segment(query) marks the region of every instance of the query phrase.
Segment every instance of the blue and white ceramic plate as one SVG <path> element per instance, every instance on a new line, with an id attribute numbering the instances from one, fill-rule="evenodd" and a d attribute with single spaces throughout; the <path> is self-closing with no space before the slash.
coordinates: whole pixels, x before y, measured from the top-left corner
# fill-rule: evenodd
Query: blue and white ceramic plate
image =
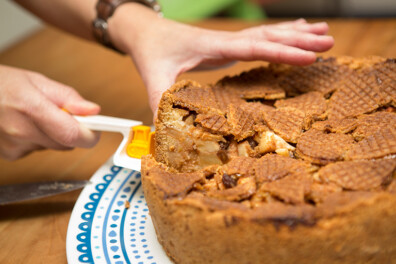
<path id="1" fill-rule="evenodd" d="M 86 263 L 143 264 L 168 264 L 172 263 L 166 255 L 158 241 L 151 221 L 141 185 L 140 172 L 115 166 L 110 158 L 90 179 L 91 183 L 84 188 L 75 205 L 68 226 L 66 246 L 68 263 Z M 130 205 L 128 210 L 125 205 L 127 200 Z"/>

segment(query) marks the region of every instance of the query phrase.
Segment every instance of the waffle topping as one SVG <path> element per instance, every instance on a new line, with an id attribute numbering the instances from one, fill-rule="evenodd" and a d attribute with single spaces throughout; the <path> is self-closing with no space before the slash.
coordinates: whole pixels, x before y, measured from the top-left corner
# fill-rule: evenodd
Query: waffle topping
<path id="1" fill-rule="evenodd" d="M 230 129 L 228 122 L 227 124 L 227 120 L 223 115 L 215 113 L 212 113 L 208 114 L 198 114 L 196 118 L 194 120 L 204 128 L 208 130 L 212 133 L 216 133 L 224 135 L 227 135 Z"/>
<path id="2" fill-rule="evenodd" d="M 268 127 L 281 137 L 287 142 L 296 143 L 302 132 L 304 124 L 305 118 L 305 114 L 300 110 L 293 108 L 287 107 L 283 107 L 272 111 L 264 112 L 264 119 L 267 123 Z"/>
<path id="3" fill-rule="evenodd" d="M 314 92 L 310 92 L 291 98 L 279 100 L 275 101 L 275 107 L 279 108 L 284 107 L 296 108 L 302 111 L 307 115 L 309 115 L 318 118 L 323 115 L 326 110 L 327 106 L 326 101 L 323 96 L 320 92 Z"/>
<path id="4" fill-rule="evenodd" d="M 231 160 L 231 161 L 224 165 L 222 169 L 224 175 L 224 173 L 225 173 L 229 175 L 239 175 L 239 178 L 240 177 L 254 176 L 254 164 L 256 163 L 257 159 L 248 157 L 238 157 Z"/>
<path id="5" fill-rule="evenodd" d="M 253 124 L 254 126 L 254 120 L 250 114 L 249 112 L 245 112 L 244 110 L 239 107 L 233 105 L 229 105 L 227 113 L 227 119 L 229 126 L 231 129 L 230 133 L 234 136 L 237 141 L 240 141 L 250 136 L 254 135 Z"/>
<path id="6" fill-rule="evenodd" d="M 348 190 L 363 191 L 371 190 L 386 184 L 390 182 L 392 174 L 396 167 L 396 159 L 384 159 L 380 160 L 345 161 L 330 164 L 325 166 L 319 170 L 319 176 L 325 181 L 334 183 L 343 188 Z"/>
<path id="7" fill-rule="evenodd" d="M 218 86 L 219 85 L 226 88 L 239 97 L 245 99 L 265 99 L 270 100 L 277 99 L 285 97 L 285 91 L 281 88 L 279 86 L 276 80 L 276 76 L 274 74 L 269 68 L 265 68 L 261 67 L 261 68 L 254 69 L 248 72 L 244 72 L 239 75 L 231 77 L 225 77 L 218 82 Z"/>
<path id="8" fill-rule="evenodd" d="M 308 170 L 308 166 L 305 162 L 288 157 L 283 156 L 275 154 L 267 154 L 262 157 L 254 164 L 254 168 L 256 179 L 256 181 L 260 184 L 264 182 L 269 182 L 277 180 L 285 177 L 292 174 L 298 170 Z"/>
<path id="9" fill-rule="evenodd" d="M 307 197 L 307 199 L 315 204 L 319 204 L 323 202 L 328 196 L 334 193 L 339 193 L 343 191 L 343 189 L 339 186 L 331 182 L 327 183 L 321 183 L 315 182 L 311 185 L 311 189 L 310 192 Z"/>
<path id="10" fill-rule="evenodd" d="M 264 192 L 262 191 L 268 192 L 273 196 L 281 200 L 286 203 L 296 204 L 300 204 L 304 203 L 305 199 L 305 195 L 309 193 L 311 183 L 312 183 L 308 175 L 296 175 L 292 174 L 292 175 L 270 182 L 264 182 L 260 187 L 259 192 Z"/>
<path id="11" fill-rule="evenodd" d="M 215 85 L 211 87 L 211 90 L 214 96 L 216 102 L 216 106 L 222 113 L 226 113 L 229 105 L 233 105 L 238 106 L 246 102 L 245 100 L 239 97 L 237 93 L 235 93 L 235 90 L 231 90 L 231 91 L 220 85 Z"/>
<path id="12" fill-rule="evenodd" d="M 366 74 L 372 74 L 375 78 L 379 86 L 379 90 L 381 95 L 383 99 L 384 104 L 390 103 L 394 106 L 396 106 L 396 59 L 389 59 L 385 61 L 377 63 L 373 66 L 373 70 Z"/>
<path id="13" fill-rule="evenodd" d="M 324 131 L 314 129 L 310 129 L 301 136 L 297 144 L 296 151 L 296 155 L 306 160 L 315 164 L 325 165 L 331 162 L 342 160 L 344 154 L 347 150 L 353 146 L 354 141 L 351 135 L 344 134 L 338 133 L 327 133 Z"/>
<path id="14" fill-rule="evenodd" d="M 357 126 L 357 122 L 356 118 L 346 117 L 347 118 L 337 119 L 333 119 L 322 121 L 315 122 L 312 126 L 313 129 L 335 133 L 341 133 L 345 134 L 350 132 L 354 130 Z"/>
<path id="15" fill-rule="evenodd" d="M 368 115 L 363 115 L 357 118 L 357 128 L 353 132 L 354 139 L 359 141 L 373 134 L 379 130 L 384 128 L 388 126 L 392 126 L 396 130 L 396 113 L 382 111 L 378 112 Z"/>
<path id="16" fill-rule="evenodd" d="M 223 189 L 210 190 L 207 193 L 208 196 L 224 200 L 233 201 L 238 201 L 249 198 L 251 196 L 256 192 L 256 185 L 254 177 L 239 177 L 234 175 L 232 176 L 227 174 L 223 174 L 222 179 L 223 185 L 227 188 Z"/>
<path id="17" fill-rule="evenodd" d="M 369 75 L 365 76 L 360 74 L 355 73 L 349 75 L 347 79 L 343 82 L 341 86 L 331 97 L 329 101 L 328 112 L 328 119 L 341 119 L 345 117 L 354 117 L 362 114 L 371 112 L 375 110 L 379 107 L 382 100 L 378 87 L 373 87 L 376 83 L 374 77 Z"/>
<path id="18" fill-rule="evenodd" d="M 338 64 L 337 63 L 335 58 L 330 58 L 328 59 L 320 59 L 315 63 L 311 65 L 303 67 L 293 66 L 283 75 L 279 79 L 280 86 L 290 93 L 296 93 L 292 91 L 298 91 L 298 93 L 305 93 L 313 91 L 317 91 L 325 95 L 327 95 L 335 91 L 341 80 L 352 71 L 347 66 Z"/>
<path id="19" fill-rule="evenodd" d="M 209 87 L 203 87 L 192 85 L 188 85 L 176 91 L 172 94 L 173 100 L 174 105 L 179 106 L 193 110 L 199 113 L 205 113 L 211 111 L 213 111 L 218 108 L 215 98 L 215 96 L 212 91 Z"/>
<path id="20" fill-rule="evenodd" d="M 349 160 L 370 159 L 382 158 L 388 155 L 396 154 L 396 130 L 394 126 L 388 126 L 378 130 L 373 134 L 369 136 L 357 143 L 353 145 L 345 155 L 345 159 Z"/>
<path id="21" fill-rule="evenodd" d="M 195 183 L 199 182 L 204 180 L 204 176 L 203 172 L 184 173 L 180 173 L 168 171 L 164 165 L 156 162 L 149 156 L 144 156 L 142 159 L 142 166 L 151 167 L 151 170 L 147 172 L 146 177 L 151 177 L 153 182 L 164 194 L 165 199 L 176 196 L 182 196 L 186 195 L 188 191 L 192 189 Z"/>
<path id="22" fill-rule="evenodd" d="M 248 112 L 250 114 L 254 121 L 254 130 L 256 131 L 260 131 L 260 132 L 269 130 L 269 129 L 266 124 L 264 118 L 264 113 L 270 111 L 274 110 L 274 107 L 264 104 L 260 102 L 247 102 L 242 104 L 241 103 L 240 107 L 244 112 Z"/>

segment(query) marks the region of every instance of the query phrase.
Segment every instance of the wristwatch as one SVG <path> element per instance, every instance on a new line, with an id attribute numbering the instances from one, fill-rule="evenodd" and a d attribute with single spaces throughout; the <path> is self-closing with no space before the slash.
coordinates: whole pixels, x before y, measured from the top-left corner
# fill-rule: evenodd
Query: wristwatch
<path id="1" fill-rule="evenodd" d="M 140 3 L 152 9 L 161 15 L 161 8 L 159 4 L 158 4 L 156 0 L 98 0 L 96 7 L 97 17 L 92 21 L 93 34 L 96 40 L 103 45 L 114 50 L 118 52 L 123 53 L 114 46 L 111 41 L 108 32 L 108 24 L 107 20 L 113 15 L 117 7 L 124 3 L 133 2 Z"/>

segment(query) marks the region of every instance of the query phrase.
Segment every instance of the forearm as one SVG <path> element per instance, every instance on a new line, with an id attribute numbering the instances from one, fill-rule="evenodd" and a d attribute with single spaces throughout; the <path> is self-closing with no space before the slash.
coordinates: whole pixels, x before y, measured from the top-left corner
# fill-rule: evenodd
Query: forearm
<path id="1" fill-rule="evenodd" d="M 92 29 L 92 22 L 96 16 L 96 8 L 97 0 L 33 0 L 14 0 L 20 5 L 46 22 L 75 35 L 90 40 L 94 40 Z M 156 18 L 155 12 L 140 4 L 136 3 L 126 3 L 119 6 L 113 15 L 108 21 L 108 30 L 112 43 L 118 48 L 125 52 L 129 52 L 130 44 L 125 43 L 124 35 L 134 36 L 138 34 L 136 31 L 144 30 L 148 25 L 149 22 Z"/>
<path id="2" fill-rule="evenodd" d="M 39 17 L 46 22 L 51 24 L 75 35 L 92 40 L 93 38 L 91 31 L 91 23 L 95 16 L 95 8 L 96 0 L 51 0 L 14 0 L 20 5 Z"/>

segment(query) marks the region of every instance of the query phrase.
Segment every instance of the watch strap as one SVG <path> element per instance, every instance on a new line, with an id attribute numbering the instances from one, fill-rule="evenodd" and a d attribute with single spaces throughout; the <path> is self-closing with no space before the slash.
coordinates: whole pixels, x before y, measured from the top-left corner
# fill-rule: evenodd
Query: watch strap
<path id="1" fill-rule="evenodd" d="M 93 20 L 92 24 L 93 34 L 96 40 L 103 45 L 116 51 L 120 53 L 125 54 L 117 49 L 113 44 L 110 39 L 108 32 L 108 20 L 114 13 L 117 7 L 125 3 L 132 2 L 140 3 L 148 7 L 161 14 L 161 9 L 159 5 L 156 0 L 98 0 L 96 7 L 97 17 Z"/>

